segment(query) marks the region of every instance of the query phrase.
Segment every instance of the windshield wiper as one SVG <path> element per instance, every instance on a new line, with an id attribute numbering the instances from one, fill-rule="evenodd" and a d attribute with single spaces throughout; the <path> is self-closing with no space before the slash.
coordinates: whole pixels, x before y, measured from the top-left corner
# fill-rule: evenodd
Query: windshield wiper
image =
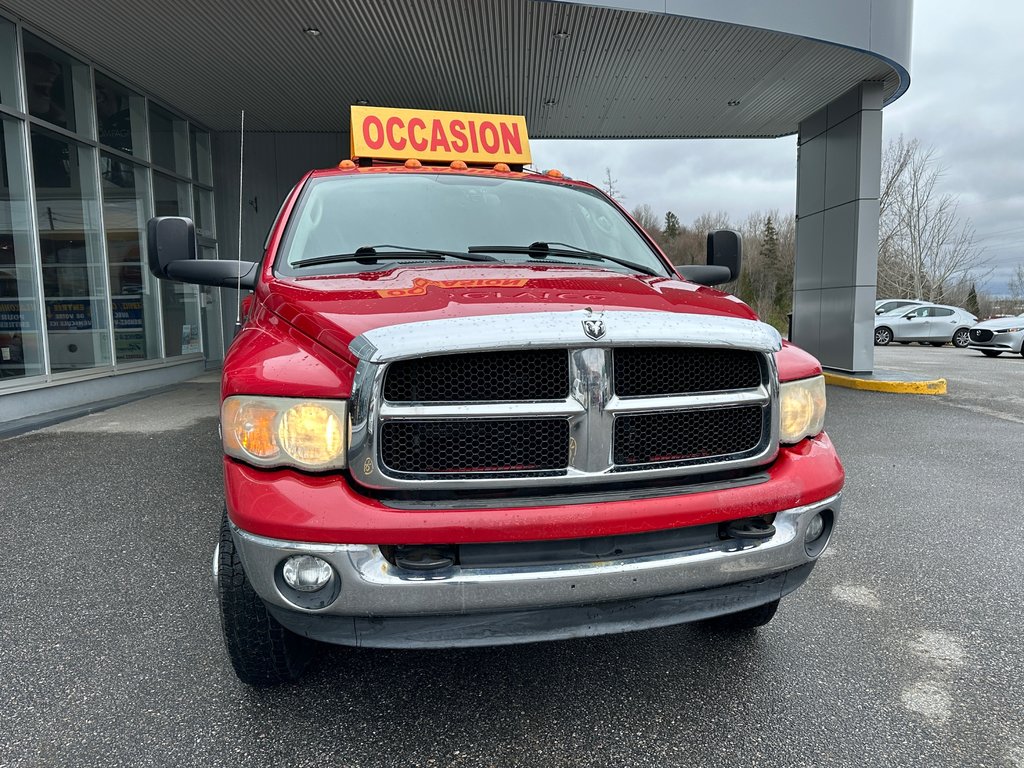
<path id="1" fill-rule="evenodd" d="M 389 244 L 380 244 L 371 246 L 363 246 L 350 253 L 319 256 L 300 260 L 289 265 L 296 268 L 318 265 L 353 261 L 366 264 L 374 264 L 381 260 L 407 259 L 440 261 L 447 257 L 476 262 L 493 262 L 498 260 L 494 257 L 478 254 L 438 249 L 419 248 Z M 387 252 L 381 253 L 377 249 L 393 249 Z"/>
<path id="2" fill-rule="evenodd" d="M 649 267 L 616 257 L 596 252 L 570 244 L 555 242 L 547 242 L 537 241 L 528 246 L 502 245 L 484 245 L 470 246 L 467 250 L 470 254 L 487 253 L 525 254 L 532 258 L 543 259 L 551 255 L 577 258 L 589 261 L 609 261 L 640 273 L 655 276 L 663 276 Z"/>

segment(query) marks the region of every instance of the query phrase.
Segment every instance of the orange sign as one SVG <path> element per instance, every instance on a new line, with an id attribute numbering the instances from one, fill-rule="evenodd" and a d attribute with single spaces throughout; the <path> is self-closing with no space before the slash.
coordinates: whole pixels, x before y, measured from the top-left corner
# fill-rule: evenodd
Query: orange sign
<path id="1" fill-rule="evenodd" d="M 351 106 L 351 141 L 353 157 L 397 160 L 414 159 L 431 162 L 462 160 L 468 163 L 494 163 L 529 164 L 531 160 L 525 117 L 517 116 Z"/>
<path id="2" fill-rule="evenodd" d="M 391 297 L 401 297 L 426 295 L 428 287 L 451 288 L 516 287 L 524 287 L 527 283 L 527 279 L 486 279 L 441 280 L 437 281 L 418 277 L 413 279 L 413 285 L 409 288 L 383 289 L 376 291 L 379 295 L 386 298 Z"/>

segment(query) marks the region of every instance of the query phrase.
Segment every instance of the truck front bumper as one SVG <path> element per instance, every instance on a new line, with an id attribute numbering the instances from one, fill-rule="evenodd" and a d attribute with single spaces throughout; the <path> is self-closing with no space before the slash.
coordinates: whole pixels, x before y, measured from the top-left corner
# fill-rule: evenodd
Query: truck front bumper
<path id="1" fill-rule="evenodd" d="M 232 525 L 233 536 L 249 580 L 276 618 L 289 629 L 315 639 L 347 645 L 420 648 L 504 644 L 584 636 L 674 624 L 727 614 L 768 603 L 797 588 L 804 581 L 827 542 L 839 514 L 841 493 L 818 502 L 777 512 L 774 534 L 770 539 L 739 544 L 735 539 L 681 552 L 617 560 L 556 565 L 491 568 L 463 568 L 456 566 L 429 572 L 401 569 L 387 560 L 378 546 L 362 544 L 327 544 L 286 541 L 254 535 Z M 283 560 L 294 554 L 312 554 L 330 563 L 335 572 L 334 599 L 322 608 L 303 608 L 281 578 Z M 810 547 L 804 542 L 809 522 L 820 513 L 825 521 L 825 532 Z"/>

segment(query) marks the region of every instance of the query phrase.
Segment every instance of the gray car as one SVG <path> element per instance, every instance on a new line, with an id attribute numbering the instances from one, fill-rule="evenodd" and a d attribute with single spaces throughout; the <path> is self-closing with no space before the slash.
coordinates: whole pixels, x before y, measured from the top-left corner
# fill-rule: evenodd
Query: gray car
<path id="1" fill-rule="evenodd" d="M 897 309 L 875 317 L 875 345 L 884 346 L 893 341 L 904 343 L 917 342 L 941 346 L 951 341 L 957 348 L 966 348 L 970 342 L 969 330 L 977 323 L 977 317 L 961 308 L 945 305 L 927 304 L 917 307 Z"/>
<path id="2" fill-rule="evenodd" d="M 971 328 L 969 334 L 969 347 L 980 351 L 986 356 L 995 357 L 1006 351 L 1024 355 L 1024 314 L 1016 316 L 1000 318 L 984 321 Z"/>

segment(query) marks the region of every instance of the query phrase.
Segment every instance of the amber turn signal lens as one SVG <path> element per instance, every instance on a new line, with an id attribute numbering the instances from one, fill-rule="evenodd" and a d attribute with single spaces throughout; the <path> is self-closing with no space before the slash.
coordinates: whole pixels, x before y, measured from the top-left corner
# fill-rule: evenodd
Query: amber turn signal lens
<path id="1" fill-rule="evenodd" d="M 250 456 L 260 459 L 272 459 L 280 452 L 274 434 L 274 422 L 277 412 L 273 407 L 261 404 L 257 401 L 246 401 L 230 400 L 225 402 L 224 427 L 225 442 L 229 441 Z"/>

